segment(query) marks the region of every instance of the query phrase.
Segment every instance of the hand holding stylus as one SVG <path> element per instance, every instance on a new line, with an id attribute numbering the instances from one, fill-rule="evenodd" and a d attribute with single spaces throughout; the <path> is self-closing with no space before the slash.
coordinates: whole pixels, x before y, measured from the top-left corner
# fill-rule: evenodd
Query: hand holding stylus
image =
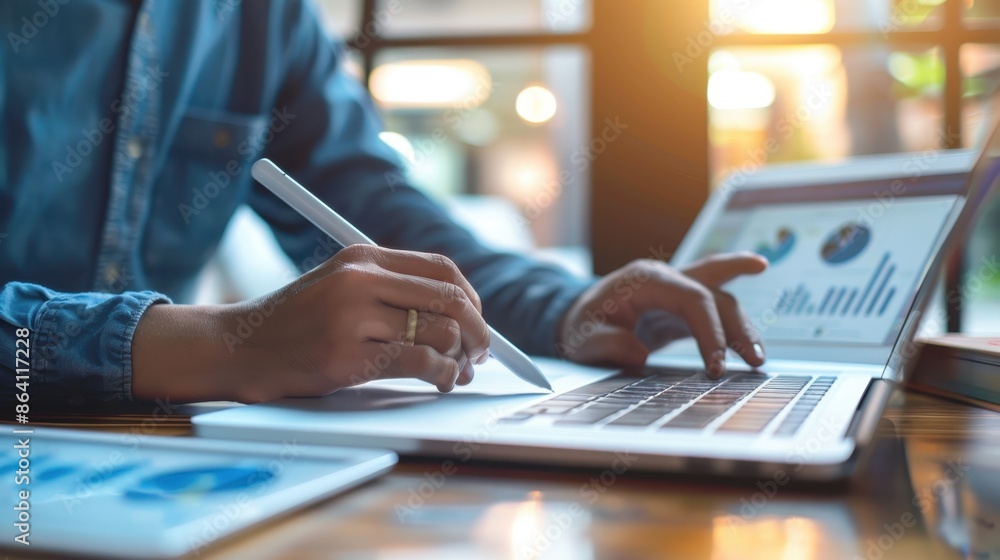
<path id="1" fill-rule="evenodd" d="M 313 224 L 343 246 L 362 245 L 376 246 L 373 241 L 344 218 L 330 208 L 272 162 L 266 158 L 257 161 L 251 168 L 253 177 Z M 491 327 L 487 326 L 489 333 L 489 349 L 491 354 L 507 367 L 518 377 L 538 387 L 551 391 L 552 387 L 539 369 L 530 358 Z M 412 322 L 418 311 L 411 307 L 405 342 L 413 344 Z M 450 262 L 444 256 L 430 256 L 433 258 Z"/>
<path id="2" fill-rule="evenodd" d="M 251 301 L 219 306 L 154 305 L 144 313 L 133 342 L 134 371 L 133 394 L 140 399 L 170 398 L 176 401 L 232 400 L 251 403 L 293 396 L 319 396 L 377 379 L 409 377 L 426 381 L 445 393 L 473 379 L 473 364 L 486 360 L 490 339 L 488 328 L 482 318 L 479 297 L 454 265 L 440 256 L 357 245 L 341 250 L 331 259 L 271 294 Z M 408 309 L 423 309 L 409 334 Z"/>

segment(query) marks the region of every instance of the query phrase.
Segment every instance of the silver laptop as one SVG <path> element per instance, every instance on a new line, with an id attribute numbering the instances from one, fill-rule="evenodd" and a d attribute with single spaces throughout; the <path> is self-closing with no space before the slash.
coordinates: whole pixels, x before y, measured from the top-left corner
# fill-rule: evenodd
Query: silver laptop
<path id="1" fill-rule="evenodd" d="M 588 368 L 556 360 L 538 360 L 556 392 L 543 395 L 492 361 L 478 369 L 475 382 L 445 396 L 416 381 L 380 381 L 322 398 L 284 400 L 204 414 L 193 419 L 198 436 L 278 441 L 293 433 L 301 442 L 388 448 L 402 454 L 440 456 L 455 462 L 482 460 L 624 469 L 831 480 L 848 475 L 862 447 L 870 440 L 891 390 L 914 351 L 909 345 L 942 263 L 943 246 L 955 244 L 966 228 L 972 208 L 996 180 L 1000 153 L 1000 137 L 995 131 L 980 158 L 969 152 L 940 152 L 860 158 L 846 163 L 765 168 L 749 176 L 738 173 L 713 193 L 671 262 L 680 266 L 717 252 L 747 250 L 766 255 L 772 263 L 766 273 L 733 281 L 726 289 L 735 294 L 767 343 L 768 363 L 754 372 L 732 357 L 727 376 L 717 383 L 706 378 L 694 342 L 681 341 L 652 356 L 647 367 L 637 371 Z"/>

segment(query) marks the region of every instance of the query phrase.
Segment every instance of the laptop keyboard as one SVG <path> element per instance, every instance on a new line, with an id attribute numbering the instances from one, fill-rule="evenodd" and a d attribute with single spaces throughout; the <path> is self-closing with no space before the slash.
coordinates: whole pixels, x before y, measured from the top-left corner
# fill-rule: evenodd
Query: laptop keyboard
<path id="1" fill-rule="evenodd" d="M 708 380 L 702 373 L 694 374 L 690 371 L 658 368 L 646 368 L 654 374 L 640 378 L 621 376 L 599 381 L 556 396 L 503 418 L 504 423 L 521 423 L 536 417 L 551 418 L 556 426 L 580 426 L 648 428 L 654 426 L 658 430 L 703 430 L 734 407 L 738 410 L 712 431 L 749 434 L 761 433 L 791 403 L 791 409 L 774 431 L 776 436 L 792 436 L 836 381 L 834 376 L 782 375 L 767 376 L 753 373 L 736 374 L 719 382 Z"/>

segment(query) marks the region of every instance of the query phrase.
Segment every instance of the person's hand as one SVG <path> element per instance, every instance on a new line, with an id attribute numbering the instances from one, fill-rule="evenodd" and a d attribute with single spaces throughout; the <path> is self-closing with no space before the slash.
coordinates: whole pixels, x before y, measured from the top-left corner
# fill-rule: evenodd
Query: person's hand
<path id="1" fill-rule="evenodd" d="M 227 306 L 204 307 L 165 305 L 153 305 L 142 317 L 133 342 L 133 395 L 145 399 L 171 395 L 174 400 L 222 399 L 255 402 L 288 396 L 319 396 L 375 379 L 409 377 L 423 380 L 446 392 L 473 379 L 473 363 L 483 363 L 488 358 L 489 330 L 482 317 L 480 298 L 450 259 L 437 255 L 353 245 L 283 288 L 258 300 Z M 404 344 L 409 309 L 419 310 L 416 334 L 412 347 Z M 178 354 L 186 340 L 196 350 Z M 207 356 L 202 363 L 190 354 Z"/>
<path id="2" fill-rule="evenodd" d="M 678 270 L 660 261 L 649 259 L 637 260 L 607 275 L 583 294 L 568 310 L 560 326 L 558 349 L 566 358 L 582 363 L 636 367 L 644 364 L 650 352 L 674 339 L 689 335 L 695 338 L 709 375 L 716 379 L 724 376 L 726 348 L 732 348 L 749 365 L 756 367 L 764 364 L 765 356 L 759 337 L 733 296 L 721 289 L 725 283 L 740 275 L 761 273 L 768 265 L 766 258 L 750 253 L 715 255 Z M 660 332 L 643 341 L 635 330 L 642 319 L 659 315 Z"/>

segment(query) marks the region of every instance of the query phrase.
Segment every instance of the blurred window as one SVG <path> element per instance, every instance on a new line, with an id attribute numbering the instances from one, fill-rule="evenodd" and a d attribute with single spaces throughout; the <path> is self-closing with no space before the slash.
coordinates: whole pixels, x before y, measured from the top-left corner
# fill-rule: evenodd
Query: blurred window
<path id="1" fill-rule="evenodd" d="M 591 49 L 594 0 L 319 0 L 328 28 L 353 46 L 351 66 L 372 91 L 388 125 L 383 139 L 403 153 L 413 185 L 438 198 L 468 194 L 499 195 L 514 204 L 526 218 L 517 225 L 531 232 L 541 245 L 586 245 L 590 171 L 587 157 L 591 137 Z M 864 154 L 973 147 L 982 134 L 984 101 L 1000 80 L 1000 0 L 698 0 L 708 4 L 709 20 L 683 44 L 698 52 L 709 48 L 708 116 L 710 181 L 713 186 L 733 170 L 751 170 L 766 163 L 840 158 Z M 647 13 L 652 1 L 622 1 L 615 9 Z M 982 235 L 1000 240 L 1000 221 Z M 649 62 L 637 53 L 633 63 L 638 67 Z"/>
<path id="2" fill-rule="evenodd" d="M 939 49 L 931 46 L 898 49 L 820 44 L 790 47 L 734 47 L 715 50 L 710 59 L 709 108 L 713 177 L 716 182 L 737 169 L 747 173 L 766 163 L 843 158 L 852 155 L 928 150 L 944 147 L 942 90 L 943 70 Z"/>
<path id="3" fill-rule="evenodd" d="M 1000 54 L 1000 0 L 710 0 L 710 30 L 716 37 L 710 63 L 709 96 L 712 180 L 714 185 L 733 169 L 770 162 L 841 158 L 845 156 L 974 146 L 983 125 L 981 110 L 984 97 L 996 88 Z"/>
<path id="4" fill-rule="evenodd" d="M 417 36 L 490 34 L 536 32 L 570 33 L 584 31 L 590 24 L 591 13 L 589 0 L 377 0 L 377 13 L 386 18 L 383 34 L 387 36 Z M 394 5 L 401 7 L 392 15 Z"/>
<path id="5" fill-rule="evenodd" d="M 968 0 L 965 5 L 964 22 L 966 26 L 973 28 L 980 27 L 996 29 L 1000 23 L 1000 0 Z"/>
<path id="6" fill-rule="evenodd" d="M 711 178 L 713 186 L 733 171 L 751 172 L 764 163 L 841 158 L 855 155 L 977 147 L 998 116 L 985 112 L 1000 83 L 1000 0 L 710 0 L 711 51 L 708 86 Z M 993 201 L 985 210 L 967 246 L 969 269 L 984 257 L 1000 255 L 1000 201 Z M 985 323 L 977 318 L 992 316 L 994 331 L 1000 307 L 1000 275 L 994 274 L 987 282 L 992 288 L 972 293 L 965 305 L 968 327 L 979 331 Z"/>
<path id="7" fill-rule="evenodd" d="M 382 139 L 402 153 L 411 183 L 431 196 L 444 198 L 468 194 L 499 196 L 514 204 L 524 217 L 508 225 L 531 234 L 540 246 L 583 246 L 587 244 L 588 161 L 579 155 L 588 151 L 590 103 L 588 51 L 582 37 L 590 29 L 591 0 L 321 0 L 328 29 L 353 46 L 352 62 L 382 111 L 386 126 Z"/>
<path id="8" fill-rule="evenodd" d="M 960 63 L 964 80 L 963 85 L 963 96 L 962 115 L 964 135 L 963 144 L 967 147 L 977 146 L 989 129 L 988 117 L 985 113 L 1000 89 L 1000 44 L 964 44 L 961 49 Z M 1000 25 L 1000 19 L 996 22 Z"/>

